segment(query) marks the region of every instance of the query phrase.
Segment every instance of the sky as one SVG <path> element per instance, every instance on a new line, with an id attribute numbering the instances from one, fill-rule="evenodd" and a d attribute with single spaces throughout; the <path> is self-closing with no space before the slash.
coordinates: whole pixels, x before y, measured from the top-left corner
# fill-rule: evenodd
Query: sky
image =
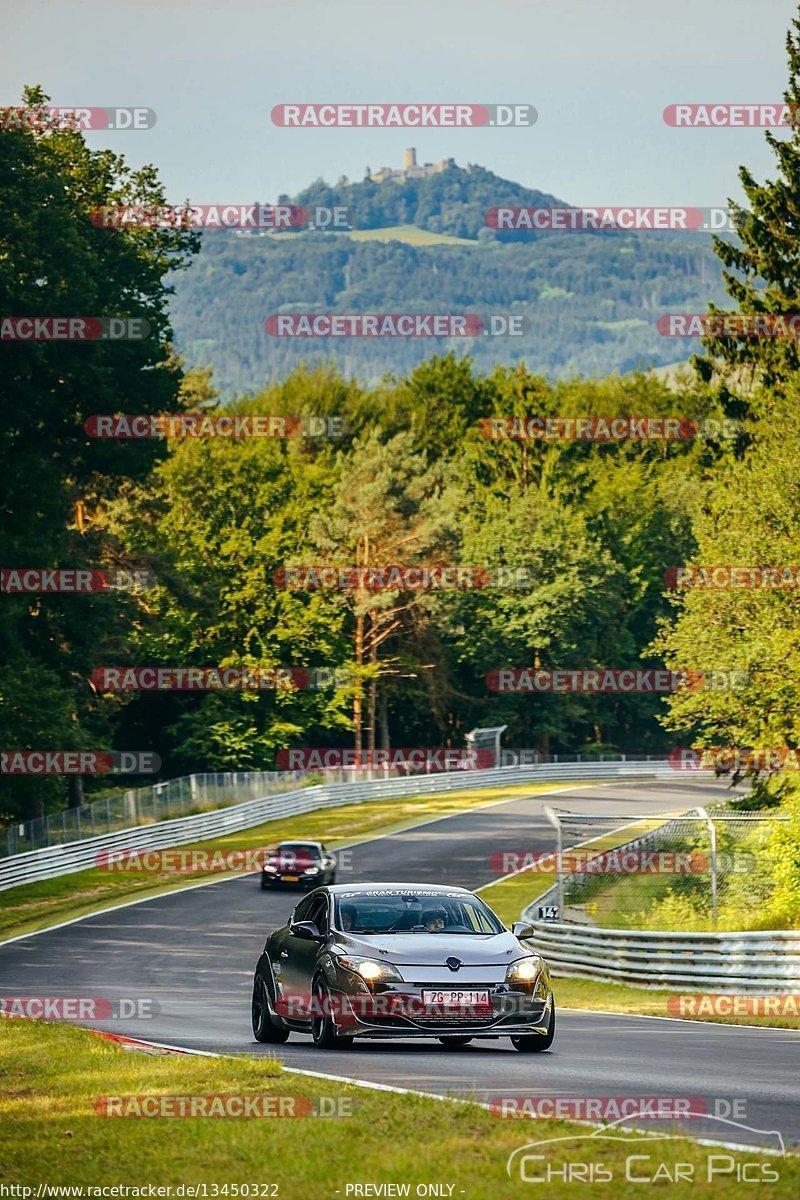
<path id="1" fill-rule="evenodd" d="M 154 163 L 171 202 L 246 203 L 294 193 L 320 176 L 334 183 L 341 174 L 360 180 L 365 166 L 400 166 L 404 147 L 414 145 L 421 161 L 452 157 L 461 165 L 471 162 L 577 205 L 724 205 L 728 197 L 739 200 L 738 167 L 745 163 L 758 178 L 775 175 L 774 160 L 759 129 L 674 129 L 664 123 L 661 112 L 671 102 L 779 102 L 786 84 L 785 34 L 798 5 L 790 0 L 562 0 L 227 0 L 0 0 L 2 104 L 17 104 L 25 83 L 40 83 L 57 105 L 141 105 L 157 111 L 152 130 L 86 133 L 91 146 L 113 148 L 135 166 Z M 529 103 L 540 114 L 534 127 L 507 129 L 280 129 L 271 123 L 271 109 L 280 102 L 368 102 Z"/>

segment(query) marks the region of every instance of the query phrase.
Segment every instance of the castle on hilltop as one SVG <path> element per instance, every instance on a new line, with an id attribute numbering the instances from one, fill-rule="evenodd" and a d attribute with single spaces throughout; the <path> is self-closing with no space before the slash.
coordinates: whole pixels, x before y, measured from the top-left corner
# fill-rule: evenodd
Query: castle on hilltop
<path id="1" fill-rule="evenodd" d="M 398 182 L 403 182 L 409 179 L 422 178 L 435 173 L 439 173 L 456 166 L 455 159 L 451 157 L 440 161 L 434 164 L 428 162 L 422 165 L 417 164 L 416 148 L 407 148 L 404 152 L 404 167 L 397 169 L 383 167 L 373 173 L 368 165 L 365 169 L 364 179 L 377 183 L 381 183 L 389 181 Z"/>

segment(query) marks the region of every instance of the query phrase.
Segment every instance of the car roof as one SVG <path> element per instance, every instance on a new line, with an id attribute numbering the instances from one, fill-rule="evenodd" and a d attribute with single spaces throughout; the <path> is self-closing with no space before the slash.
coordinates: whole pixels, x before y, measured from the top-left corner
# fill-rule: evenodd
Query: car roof
<path id="1" fill-rule="evenodd" d="M 312 841 L 304 839 L 285 839 L 277 844 L 276 850 L 286 846 L 305 846 L 317 848 L 321 848 L 323 843 L 316 841 Z"/>
<path id="2" fill-rule="evenodd" d="M 367 882 L 361 883 L 332 885 L 325 889 L 334 895 L 374 894 L 374 895 L 411 893 L 433 895 L 472 895 L 468 889 L 450 885 L 441 885 L 422 883 L 397 883 Z"/>

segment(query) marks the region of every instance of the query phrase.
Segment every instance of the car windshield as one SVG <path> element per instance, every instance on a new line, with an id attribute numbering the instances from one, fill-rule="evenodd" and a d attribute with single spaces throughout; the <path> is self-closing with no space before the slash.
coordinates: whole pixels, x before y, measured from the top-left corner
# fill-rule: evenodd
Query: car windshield
<path id="1" fill-rule="evenodd" d="M 469 894 L 420 892 L 394 893 L 377 891 L 342 893 L 335 897 L 335 923 L 337 928 L 346 932 L 371 934 L 412 933 L 427 933 L 453 935 L 466 934 L 496 934 L 503 931 L 503 926 L 482 901 Z"/>
<path id="2" fill-rule="evenodd" d="M 279 845 L 270 855 L 270 861 L 281 860 L 284 864 L 317 862 L 321 857 L 319 847 L 306 844 L 288 843 Z"/>

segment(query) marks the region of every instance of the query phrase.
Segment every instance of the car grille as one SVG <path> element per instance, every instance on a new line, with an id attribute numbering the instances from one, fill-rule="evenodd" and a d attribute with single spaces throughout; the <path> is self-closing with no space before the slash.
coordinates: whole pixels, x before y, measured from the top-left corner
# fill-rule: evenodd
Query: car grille
<path id="1" fill-rule="evenodd" d="M 467 1025 L 484 1026 L 493 1022 L 498 1014 L 488 1013 L 482 1016 L 466 1015 L 461 1015 L 450 1017 L 436 1016 L 431 1018 L 421 1014 L 414 1014 L 414 1023 L 428 1027 L 435 1027 L 460 1028 Z"/>

